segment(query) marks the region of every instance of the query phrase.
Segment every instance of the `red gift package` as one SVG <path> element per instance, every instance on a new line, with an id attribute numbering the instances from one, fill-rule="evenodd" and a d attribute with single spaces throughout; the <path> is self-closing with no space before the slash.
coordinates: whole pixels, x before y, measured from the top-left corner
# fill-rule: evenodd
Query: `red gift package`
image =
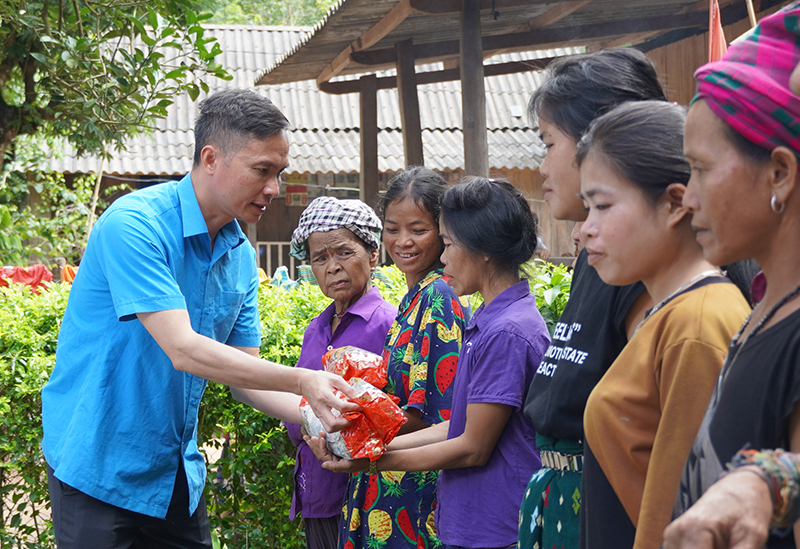
<path id="1" fill-rule="evenodd" d="M 376 354 L 351 346 L 345 346 L 328 351 L 323 357 L 322 360 L 325 371 L 339 375 L 348 381 L 354 378 L 361 378 L 376 388 L 381 389 L 387 384 L 386 367 L 382 357 Z"/>
<path id="2" fill-rule="evenodd" d="M 381 357 L 354 347 L 342 347 L 328 352 L 322 359 L 326 370 L 343 376 L 357 392 L 355 398 L 347 399 L 359 405 L 362 410 L 346 413 L 345 417 L 352 423 L 339 432 L 326 434 L 328 448 L 336 455 L 345 459 L 368 458 L 375 461 L 385 452 L 385 447 L 395 436 L 407 419 L 397 404 L 398 399 L 383 392 L 367 380 L 372 380 L 384 387 L 386 383 L 386 370 Z M 315 437 L 322 429 L 322 424 L 314 414 L 305 398 L 302 398 L 300 408 L 304 428 L 310 434 Z M 343 394 L 339 393 L 339 398 L 346 398 Z"/>

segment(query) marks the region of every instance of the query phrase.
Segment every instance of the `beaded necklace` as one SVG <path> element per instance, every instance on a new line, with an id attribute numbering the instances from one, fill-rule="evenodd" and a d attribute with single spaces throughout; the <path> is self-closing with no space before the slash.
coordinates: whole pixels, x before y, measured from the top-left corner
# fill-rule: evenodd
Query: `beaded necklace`
<path id="1" fill-rule="evenodd" d="M 732 366 L 739 354 L 750 338 L 757 334 L 761 329 L 774 315 L 779 309 L 789 301 L 800 293 L 800 284 L 781 299 L 776 305 L 772 307 L 753 329 L 744 339 L 730 358 L 730 360 L 726 360 L 725 365 L 718 382 L 718 391 L 722 382 L 726 377 Z M 745 321 L 733 338 L 729 346 L 729 353 L 732 348 L 737 345 L 739 339 L 751 320 L 754 310 L 752 310 Z"/>
<path id="2" fill-rule="evenodd" d="M 774 315 L 779 309 L 789 301 L 800 293 L 800 284 L 781 299 L 776 305 L 772 307 L 747 336 L 739 347 L 740 350 L 750 338 L 760 331 L 760 330 Z M 737 344 L 739 338 L 749 324 L 754 311 L 753 309 L 750 313 L 742 326 L 732 339 L 730 346 L 732 347 Z"/>

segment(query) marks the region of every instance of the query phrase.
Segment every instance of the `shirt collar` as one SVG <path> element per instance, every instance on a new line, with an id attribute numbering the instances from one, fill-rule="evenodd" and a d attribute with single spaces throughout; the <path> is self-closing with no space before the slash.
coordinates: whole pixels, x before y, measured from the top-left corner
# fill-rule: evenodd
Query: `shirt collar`
<path id="1" fill-rule="evenodd" d="M 181 210 L 183 226 L 183 234 L 184 238 L 208 233 L 208 229 L 204 218 L 200 209 L 191 179 L 190 173 L 178 182 L 177 188 Z"/>
<path id="2" fill-rule="evenodd" d="M 370 290 L 358 299 L 344 314 L 345 316 L 350 314 L 359 316 L 366 321 L 370 320 L 375 311 L 384 301 L 377 287 L 373 286 Z M 331 303 L 320 315 L 320 319 L 323 324 L 330 324 L 335 310 L 335 303 Z"/>
<path id="3" fill-rule="evenodd" d="M 180 203 L 183 226 L 183 234 L 184 238 L 200 235 L 208 234 L 208 229 L 205 219 L 202 214 L 191 179 L 191 172 L 178 182 L 177 189 Z M 232 249 L 242 244 L 246 238 L 238 222 L 233 220 L 222 227 L 217 235 L 216 242 L 225 244 L 225 249 Z"/>
<path id="4" fill-rule="evenodd" d="M 427 274 L 423 279 L 423 280 L 418 283 L 419 291 L 421 291 L 443 275 L 443 269 L 439 268 L 441 269 L 436 269 Z"/>
<path id="5" fill-rule="evenodd" d="M 494 318 L 502 315 L 504 310 L 512 304 L 530 294 L 530 288 L 528 279 L 524 279 L 500 293 L 488 306 L 481 304 L 477 311 L 474 313 L 470 327 L 475 327 L 480 328 L 484 326 Z"/>

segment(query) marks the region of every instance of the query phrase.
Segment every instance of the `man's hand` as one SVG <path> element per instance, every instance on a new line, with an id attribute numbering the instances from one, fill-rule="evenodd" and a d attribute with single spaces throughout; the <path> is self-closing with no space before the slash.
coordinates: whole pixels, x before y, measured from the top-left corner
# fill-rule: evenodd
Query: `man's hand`
<path id="1" fill-rule="evenodd" d="M 766 542 L 772 513 L 772 503 L 769 491 L 764 481 L 755 474 L 742 470 L 737 470 L 718 481 L 685 513 L 665 529 L 663 549 L 761 549 Z"/>
<path id="2" fill-rule="evenodd" d="M 326 372 L 319 371 L 303 370 L 308 374 L 301 381 L 300 393 L 307 399 L 315 414 L 329 433 L 341 430 L 351 422 L 342 416 L 336 417 L 331 411 L 331 407 L 341 412 L 356 411 L 360 409 L 358 405 L 336 397 L 333 391 L 338 390 L 352 398 L 356 396 L 353 388 L 340 376 Z"/>

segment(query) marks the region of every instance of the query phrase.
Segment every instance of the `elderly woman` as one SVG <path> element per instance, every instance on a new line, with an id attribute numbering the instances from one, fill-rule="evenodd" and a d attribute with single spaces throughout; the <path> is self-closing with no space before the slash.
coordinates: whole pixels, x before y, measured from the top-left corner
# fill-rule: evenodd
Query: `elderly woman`
<path id="1" fill-rule="evenodd" d="M 397 308 L 383 300 L 379 291 L 371 283 L 371 270 L 377 265 L 382 224 L 374 211 L 360 200 L 341 200 L 331 197 L 320 197 L 311 202 L 302 215 L 291 241 L 291 255 L 298 259 L 308 261 L 322 293 L 334 300 L 325 310 L 312 320 L 306 329 L 297 367 L 318 370 L 323 368 L 321 357 L 330 349 L 352 345 L 380 355 L 387 334 L 397 312 Z M 297 447 L 295 471 L 295 487 L 290 514 L 291 520 L 299 513 L 303 515 L 309 549 L 334 549 L 337 544 L 339 521 L 348 483 L 347 475 L 332 473 L 324 469 L 303 440 L 299 424 L 287 423 L 287 430 L 292 441 Z"/>
<path id="2" fill-rule="evenodd" d="M 322 356 L 330 349 L 350 345 L 378 354 L 382 352 L 386 337 L 397 313 L 397 308 L 383 300 L 379 291 L 371 283 L 371 270 L 377 265 L 382 223 L 370 206 L 358 200 L 341 200 L 331 197 L 321 197 L 312 201 L 303 213 L 291 241 L 291 255 L 298 259 L 308 261 L 322 293 L 334 301 L 310 322 L 305 331 L 302 350 L 296 367 L 322 371 Z M 233 395 L 268 414 L 285 420 L 290 438 L 297 448 L 294 478 L 296 483 L 289 518 L 302 514 L 309 549 L 334 549 L 337 544 L 339 524 L 349 476 L 325 471 L 303 440 L 297 412 L 299 401 L 296 396 L 264 392 L 244 392 L 238 389 Z"/>
<path id="3" fill-rule="evenodd" d="M 718 478 L 724 466 L 741 448 L 786 448 L 793 452 L 800 451 L 800 288 L 800 176 L 797 171 L 800 154 L 800 99 L 789 90 L 790 73 L 800 60 L 800 8 L 796 2 L 780 12 L 762 20 L 757 30 L 746 41 L 733 45 L 721 61 L 705 65 L 697 71 L 698 94 L 687 116 L 684 149 L 693 171 L 682 203 L 693 213 L 692 227 L 707 259 L 716 265 L 753 257 L 762 268 L 767 282 L 765 294 L 733 341 L 714 394 L 684 470 L 676 511 L 680 514 L 701 497 Z M 800 532 L 794 516 L 778 512 L 774 522 L 783 528 L 771 531 L 766 543 L 767 548 L 796 547 Z M 775 492 L 777 511 L 789 494 Z M 766 464 L 766 456 L 751 455 L 754 464 Z M 679 546 L 671 540 L 667 547 Z"/>

